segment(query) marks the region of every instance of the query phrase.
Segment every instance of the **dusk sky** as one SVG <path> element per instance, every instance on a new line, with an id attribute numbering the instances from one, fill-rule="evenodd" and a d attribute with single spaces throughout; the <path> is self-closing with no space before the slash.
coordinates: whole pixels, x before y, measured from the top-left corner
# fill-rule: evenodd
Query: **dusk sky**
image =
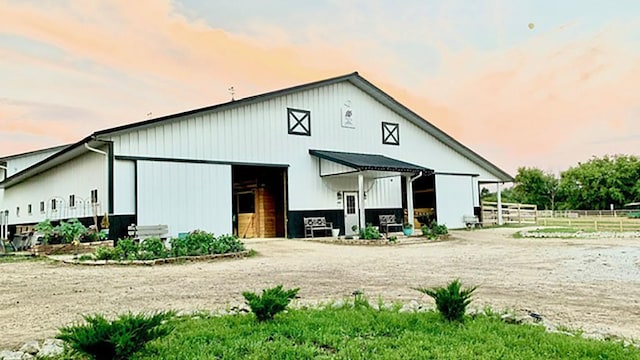
<path id="1" fill-rule="evenodd" d="M 75 142 L 97 130 L 156 117 L 229 101 L 228 87 L 235 86 L 237 99 L 356 71 L 426 119 L 513 175 L 519 166 L 534 166 L 556 173 L 596 155 L 624 153 L 640 155 L 640 1 L 546 0 L 405 0 L 401 1 L 289 0 L 261 1 L 145 0 L 0 0 L 0 156 Z"/>

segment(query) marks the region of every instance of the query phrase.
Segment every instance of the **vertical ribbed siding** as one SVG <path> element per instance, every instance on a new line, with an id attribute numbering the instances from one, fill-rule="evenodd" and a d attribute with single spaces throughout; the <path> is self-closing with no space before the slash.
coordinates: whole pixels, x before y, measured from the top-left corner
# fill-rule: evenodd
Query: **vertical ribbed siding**
<path id="1" fill-rule="evenodd" d="M 289 206 L 291 210 L 316 209 L 338 209 L 335 192 L 326 185 L 332 181 L 318 177 L 318 161 L 307 153 L 310 148 L 363 153 L 380 154 L 444 172 L 479 173 L 483 179 L 495 179 L 491 175 L 377 101 L 347 82 L 343 82 L 288 95 L 223 111 L 194 114 L 181 119 L 174 119 L 147 129 L 132 130 L 113 136 L 116 154 L 122 155 L 275 164 L 289 164 Z M 371 197 L 367 199 L 368 206 L 379 207 L 401 203 L 399 181 L 383 180 L 372 189 Z M 287 130 L 287 107 L 311 111 L 311 136 L 289 135 Z M 400 146 L 381 144 L 381 121 L 398 123 L 400 127 Z M 346 101 L 350 101 L 356 123 L 355 129 L 341 127 L 341 110 Z"/>
<path id="2" fill-rule="evenodd" d="M 169 226 L 170 235 L 175 236 L 179 233 L 200 229 L 220 234 L 228 234 L 232 232 L 231 205 L 231 166 L 225 165 L 195 164 L 148 161 L 137 161 L 138 223 L 147 225 L 164 224 Z"/>

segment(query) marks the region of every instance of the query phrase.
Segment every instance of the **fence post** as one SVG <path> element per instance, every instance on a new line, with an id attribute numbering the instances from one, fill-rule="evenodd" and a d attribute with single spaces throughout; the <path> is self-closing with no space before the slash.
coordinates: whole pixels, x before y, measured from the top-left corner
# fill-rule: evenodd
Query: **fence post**
<path id="1" fill-rule="evenodd" d="M 594 220 L 594 225 L 595 231 L 598 231 L 598 220 Z"/>
<path id="2" fill-rule="evenodd" d="M 622 233 L 623 229 L 623 221 L 621 217 L 620 222 L 620 230 Z"/>

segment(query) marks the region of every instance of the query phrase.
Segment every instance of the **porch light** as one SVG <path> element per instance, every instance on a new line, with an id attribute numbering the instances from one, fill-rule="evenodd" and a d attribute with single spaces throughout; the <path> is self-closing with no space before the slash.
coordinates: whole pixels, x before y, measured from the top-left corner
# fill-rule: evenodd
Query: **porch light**
<path id="1" fill-rule="evenodd" d="M 337 192 L 336 197 L 337 195 L 337 200 L 339 203 L 342 199 L 342 194 L 341 192 Z"/>

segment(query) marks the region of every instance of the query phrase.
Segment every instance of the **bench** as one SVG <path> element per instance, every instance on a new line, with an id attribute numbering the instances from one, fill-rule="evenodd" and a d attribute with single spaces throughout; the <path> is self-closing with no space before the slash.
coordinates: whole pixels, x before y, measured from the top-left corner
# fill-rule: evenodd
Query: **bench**
<path id="1" fill-rule="evenodd" d="M 320 230 L 331 233 L 333 227 L 331 222 L 326 222 L 326 219 L 323 217 L 304 217 L 303 220 L 305 232 L 305 238 L 309 236 L 313 238 L 314 236 L 314 231 Z"/>
<path id="2" fill-rule="evenodd" d="M 482 226 L 482 225 L 479 221 L 478 217 L 474 215 L 464 215 L 463 217 L 463 221 L 467 229 L 472 229 L 470 228 L 477 227 L 475 228 Z"/>
<path id="3" fill-rule="evenodd" d="M 128 227 L 128 235 L 135 240 L 140 241 L 144 240 L 151 237 L 158 237 L 164 240 L 168 237 L 168 225 L 150 225 L 144 226 L 132 224 Z"/>
<path id="4" fill-rule="evenodd" d="M 382 231 L 386 234 L 390 233 L 389 232 L 389 228 L 392 227 L 398 227 L 403 230 L 403 224 L 397 222 L 395 215 L 391 214 L 392 215 L 379 215 L 379 218 L 380 230 L 384 230 Z"/>

